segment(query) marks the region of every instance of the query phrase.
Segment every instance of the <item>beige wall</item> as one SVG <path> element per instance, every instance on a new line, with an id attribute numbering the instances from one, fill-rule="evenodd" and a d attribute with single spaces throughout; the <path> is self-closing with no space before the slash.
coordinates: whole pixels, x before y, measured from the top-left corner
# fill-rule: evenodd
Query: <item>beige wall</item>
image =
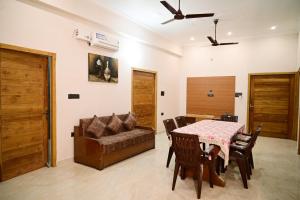
<path id="1" fill-rule="evenodd" d="M 181 61 L 181 66 L 180 97 L 180 110 L 181 114 L 185 114 L 186 96 L 186 77 L 209 76 L 236 76 L 236 92 L 243 92 L 243 96 L 235 99 L 235 114 L 238 115 L 241 122 L 246 123 L 247 105 L 248 75 L 250 73 L 267 72 L 296 72 L 298 35 L 294 34 L 292 35 L 285 35 L 276 37 L 242 40 L 239 45 L 212 47 L 203 47 L 203 45 L 186 46 L 184 49 L 184 55 Z"/>
<path id="2" fill-rule="evenodd" d="M 17 1 L 0 1 L 0 26 L 1 24 L 0 39 L 1 43 L 13 44 L 30 48 L 54 52 L 57 54 L 56 77 L 57 89 L 57 143 L 58 161 L 73 157 L 73 140 L 70 136 L 73 126 L 78 124 L 80 118 L 96 115 L 111 115 L 112 112 L 119 113 L 127 113 L 131 108 L 131 67 L 137 67 L 157 71 L 158 83 L 157 81 L 158 91 L 163 90 L 167 91 L 164 97 L 158 96 L 158 114 L 157 119 L 159 131 L 163 130 L 162 119 L 169 117 L 173 117 L 177 115 L 179 111 L 179 94 L 178 87 L 179 65 L 179 58 L 173 55 L 125 37 L 119 37 L 120 41 L 120 49 L 117 53 L 98 48 L 89 47 L 86 43 L 77 40 L 72 37 L 73 30 L 78 27 L 83 27 L 93 31 L 100 31 L 98 26 L 75 21 L 31 6 Z M 87 65 L 89 52 L 115 57 L 119 59 L 119 84 L 114 84 L 88 82 L 88 69 Z M 80 100 L 67 100 L 67 93 L 80 93 Z M 164 112 L 166 116 L 160 116 L 160 112 Z"/>

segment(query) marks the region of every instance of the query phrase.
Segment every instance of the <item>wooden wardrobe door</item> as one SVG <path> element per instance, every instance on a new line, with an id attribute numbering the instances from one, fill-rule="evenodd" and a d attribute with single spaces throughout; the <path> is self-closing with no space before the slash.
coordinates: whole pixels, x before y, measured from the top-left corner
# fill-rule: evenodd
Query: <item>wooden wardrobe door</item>
<path id="1" fill-rule="evenodd" d="M 0 139 L 1 155 L 0 159 L 1 179 L 6 180 L 33 170 L 43 167 L 47 163 L 48 149 L 47 145 L 48 139 L 48 74 L 47 69 L 48 61 L 48 57 L 33 54 L 10 50 L 0 49 L 0 82 L 1 86 L 0 93 Z"/>
<path id="2" fill-rule="evenodd" d="M 252 75 L 250 81 L 250 102 L 249 109 L 250 113 L 249 120 L 250 130 L 255 130 L 255 127 L 261 123 L 263 124 L 263 127 L 261 135 L 265 136 L 281 138 L 291 138 L 292 124 L 289 123 L 294 119 L 290 117 L 294 116 L 293 115 L 291 106 L 293 101 L 291 93 L 293 91 L 294 79 L 294 75 L 284 74 L 280 74 L 276 75 Z"/>
<path id="3" fill-rule="evenodd" d="M 132 83 L 132 111 L 136 116 L 138 125 L 143 126 L 150 127 L 154 129 L 156 129 L 156 83 L 155 79 L 156 77 L 155 73 L 138 71 L 134 70 L 133 72 Z"/>

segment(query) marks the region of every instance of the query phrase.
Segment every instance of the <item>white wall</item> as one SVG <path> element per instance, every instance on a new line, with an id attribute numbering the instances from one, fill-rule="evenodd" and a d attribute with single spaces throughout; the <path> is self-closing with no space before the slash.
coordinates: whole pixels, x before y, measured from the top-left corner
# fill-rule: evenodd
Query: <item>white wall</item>
<path id="1" fill-rule="evenodd" d="M 0 0 L 0 25 L 1 29 L 0 34 L 0 42 L 10 44 L 46 51 L 55 52 L 57 56 L 56 70 L 57 114 L 57 157 L 58 161 L 73 157 L 73 140 L 70 136 L 73 126 L 78 124 L 80 118 L 91 117 L 95 114 L 100 116 L 114 113 L 127 113 L 131 108 L 131 68 L 135 67 L 154 70 L 158 72 L 158 93 L 161 89 L 166 91 L 165 97 L 158 96 L 158 131 L 163 130 L 162 119 L 176 116 L 179 112 L 179 93 L 178 89 L 179 65 L 179 58 L 175 56 L 136 42 L 124 37 L 120 39 L 120 49 L 117 53 L 97 48 L 91 48 L 85 43 L 72 38 L 73 30 L 78 27 L 83 27 L 93 31 L 99 30 L 99 27 L 80 23 L 72 20 L 67 17 L 63 17 L 29 5 L 16 1 L 6 1 Z M 115 57 L 119 59 L 119 84 L 113 84 L 88 82 L 88 53 L 95 53 Z M 80 93 L 80 100 L 67 100 L 67 93 Z M 165 116 L 161 117 L 159 112 L 164 112 Z"/>
<path id="2" fill-rule="evenodd" d="M 173 54 L 181 56 L 182 54 L 182 48 L 177 44 L 173 41 L 170 41 L 166 36 L 166 38 L 151 31 L 147 28 L 140 26 L 134 22 L 118 15 L 115 13 L 101 7 L 92 0 L 27 0 L 18 0 L 28 4 L 48 10 L 66 16 L 71 16 L 73 20 L 75 16 L 77 20 L 85 20 L 89 23 L 93 23 L 97 24 L 105 31 L 111 32 L 123 36 L 129 36 L 138 40 L 142 43 L 165 51 Z"/>
<path id="3" fill-rule="evenodd" d="M 236 91 L 244 93 L 242 97 L 236 98 L 235 105 L 235 114 L 239 116 L 239 120 L 244 123 L 246 122 L 247 105 L 248 73 L 269 72 L 296 72 L 298 35 L 294 34 L 295 35 L 287 35 L 269 38 L 252 39 L 240 41 L 240 44 L 230 46 L 208 47 L 203 47 L 203 45 L 187 46 L 183 49 L 184 54 L 181 63 L 182 68 L 181 70 L 180 93 L 180 110 L 181 114 L 185 114 L 186 110 L 186 77 L 209 76 L 221 76 L 232 75 L 236 76 Z"/>

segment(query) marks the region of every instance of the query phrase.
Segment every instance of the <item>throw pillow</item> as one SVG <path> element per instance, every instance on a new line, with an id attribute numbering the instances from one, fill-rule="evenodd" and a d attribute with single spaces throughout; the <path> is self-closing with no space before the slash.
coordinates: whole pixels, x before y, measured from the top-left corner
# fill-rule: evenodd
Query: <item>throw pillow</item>
<path id="1" fill-rule="evenodd" d="M 127 117 L 124 122 L 123 122 L 126 129 L 129 130 L 133 130 L 135 128 L 136 124 L 136 119 L 133 114 L 129 112 Z"/>
<path id="2" fill-rule="evenodd" d="M 110 121 L 107 126 L 108 129 L 112 131 L 112 132 L 116 134 L 117 133 L 119 133 L 119 131 L 121 128 L 122 124 L 122 120 L 120 120 L 113 112 L 113 114 Z"/>
<path id="3" fill-rule="evenodd" d="M 102 136 L 105 129 L 105 125 L 102 121 L 101 122 L 95 114 L 94 117 L 90 125 L 88 126 L 87 131 L 91 133 L 92 133 L 95 138 L 100 138 Z"/>

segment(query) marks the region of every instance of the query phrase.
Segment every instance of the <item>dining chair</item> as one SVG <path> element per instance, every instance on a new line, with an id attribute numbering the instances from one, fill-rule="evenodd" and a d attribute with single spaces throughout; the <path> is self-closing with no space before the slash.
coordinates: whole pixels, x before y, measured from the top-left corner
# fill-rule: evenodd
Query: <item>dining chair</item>
<path id="1" fill-rule="evenodd" d="M 172 146 L 171 133 L 173 130 L 177 128 L 175 123 L 173 119 L 165 119 L 167 120 L 163 120 L 164 125 L 165 127 L 166 133 L 170 143 L 168 154 L 166 167 L 168 168 L 173 154 L 174 152 L 174 150 Z"/>
<path id="2" fill-rule="evenodd" d="M 230 153 L 229 157 L 230 161 L 236 161 L 238 165 L 242 179 L 244 187 L 244 188 L 248 189 L 247 179 L 249 179 L 252 174 L 252 172 L 251 168 L 254 168 L 252 150 L 256 142 L 257 138 L 261 131 L 261 126 L 259 125 L 256 129 L 254 133 L 253 133 L 249 142 L 244 144 L 239 143 L 237 142 L 233 142 L 230 146 Z M 220 162 L 217 161 L 217 173 L 219 173 L 218 171 L 220 168 Z"/>
<path id="3" fill-rule="evenodd" d="M 180 167 L 182 172 L 183 171 L 188 168 L 189 169 L 194 169 L 195 171 L 194 178 L 197 179 L 197 197 L 199 200 L 201 195 L 202 181 L 202 168 L 201 164 L 203 164 L 204 163 L 203 152 L 200 147 L 199 139 L 197 135 L 184 134 L 180 133 L 171 132 L 172 139 L 172 143 L 175 153 L 176 157 L 175 162 L 175 168 L 173 177 L 172 190 L 176 189 L 175 188 L 177 178 Z"/>
<path id="4" fill-rule="evenodd" d="M 178 116 L 176 117 L 175 118 L 176 122 L 178 127 L 180 128 L 186 126 L 187 126 L 187 124 L 185 116 Z"/>
<path id="5" fill-rule="evenodd" d="M 185 120 L 187 124 L 192 124 L 196 122 L 196 117 L 186 116 L 185 115 Z"/>
<path id="6" fill-rule="evenodd" d="M 248 143 L 250 143 L 251 146 L 250 151 L 248 156 L 248 160 L 250 165 L 250 171 L 251 173 L 251 167 L 253 169 L 254 169 L 254 163 L 252 150 L 254 147 L 257 139 L 261 132 L 263 124 L 259 124 L 256 129 L 254 133 L 250 135 L 251 134 L 246 135 L 251 138 L 248 141 L 248 139 L 246 140 L 241 138 L 237 138 L 235 142 L 235 144 L 240 146 L 243 145 L 241 146 L 245 145 L 244 146 Z"/>

